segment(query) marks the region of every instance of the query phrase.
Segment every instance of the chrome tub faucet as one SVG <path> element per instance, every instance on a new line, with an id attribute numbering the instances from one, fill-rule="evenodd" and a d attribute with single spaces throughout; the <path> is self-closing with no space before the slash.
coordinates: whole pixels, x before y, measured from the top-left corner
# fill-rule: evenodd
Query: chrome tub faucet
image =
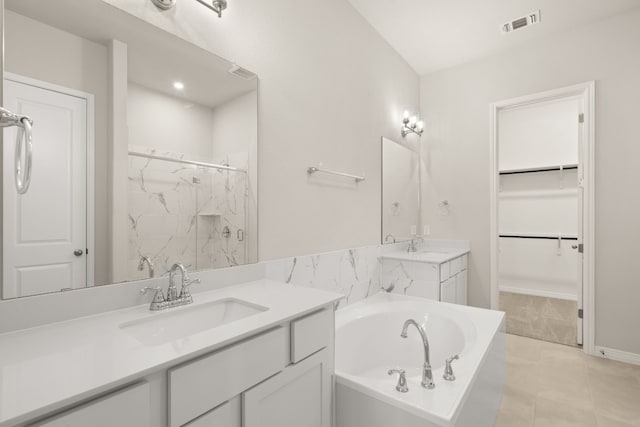
<path id="1" fill-rule="evenodd" d="M 422 380 L 421 384 L 423 388 L 431 389 L 435 388 L 435 384 L 433 380 L 432 370 L 430 362 L 430 353 L 429 344 L 425 329 L 412 319 L 407 319 L 404 324 L 401 334 L 402 339 L 408 337 L 407 333 L 409 326 L 413 325 L 418 331 L 423 342 L 424 352 L 424 361 L 422 373 Z"/>

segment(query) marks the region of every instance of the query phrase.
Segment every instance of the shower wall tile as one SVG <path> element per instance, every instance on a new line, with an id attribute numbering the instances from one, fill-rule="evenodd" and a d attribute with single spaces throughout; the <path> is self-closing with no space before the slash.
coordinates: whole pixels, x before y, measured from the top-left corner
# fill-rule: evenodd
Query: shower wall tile
<path id="1" fill-rule="evenodd" d="M 198 270 L 233 266 L 246 263 L 246 233 L 242 242 L 238 230 L 246 230 L 246 213 L 247 181 L 245 173 L 199 168 L 194 166 L 130 156 L 128 182 L 129 229 L 128 280 L 148 278 L 148 271 L 138 271 L 137 267 L 141 256 L 148 256 L 153 261 L 157 275 L 167 271 L 173 263 L 180 262 L 191 270 Z M 248 153 L 235 153 L 212 162 L 246 169 L 248 164 Z M 151 154 L 179 159 L 186 158 L 185 154 L 158 150 L 146 147 L 129 146 L 129 150 L 145 154 Z M 191 160 L 208 162 L 213 160 L 189 156 Z M 226 225 L 229 230 L 228 237 L 222 236 Z"/>

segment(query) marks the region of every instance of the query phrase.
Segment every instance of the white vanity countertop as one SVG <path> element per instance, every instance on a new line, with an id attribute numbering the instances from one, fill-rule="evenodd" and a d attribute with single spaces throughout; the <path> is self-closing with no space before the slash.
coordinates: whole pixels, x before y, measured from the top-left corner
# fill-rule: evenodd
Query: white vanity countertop
<path id="1" fill-rule="evenodd" d="M 178 311 L 200 304 L 227 298 L 237 299 L 270 308 L 266 311 L 186 337 L 159 345 L 144 345 L 119 327 L 123 323 L 164 313 L 149 311 L 149 304 L 0 335 L 0 427 L 8 427 L 59 409 L 89 397 L 217 349 L 333 303 L 344 297 L 339 294 L 267 280 L 260 281 L 194 294 L 194 304 L 169 310 Z"/>
<path id="2" fill-rule="evenodd" d="M 457 258 L 470 252 L 469 249 L 452 248 L 448 249 L 430 249 L 418 248 L 417 252 L 395 251 L 387 253 L 383 253 L 381 256 L 382 259 L 390 259 L 394 260 L 418 262 L 437 264 L 441 264 Z"/>

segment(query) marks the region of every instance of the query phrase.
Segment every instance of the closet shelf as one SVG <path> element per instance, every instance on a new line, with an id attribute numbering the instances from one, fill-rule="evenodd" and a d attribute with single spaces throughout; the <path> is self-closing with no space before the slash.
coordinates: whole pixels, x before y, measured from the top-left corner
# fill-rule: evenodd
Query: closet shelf
<path id="1" fill-rule="evenodd" d="M 499 171 L 499 175 L 506 175 L 517 174 L 542 172 L 557 171 L 565 170 L 578 169 L 578 164 L 570 164 L 568 165 L 563 165 L 543 167 L 533 168 L 526 168 L 505 170 Z"/>
<path id="2" fill-rule="evenodd" d="M 558 234 L 554 235 L 548 234 L 550 235 L 538 234 L 500 234 L 499 237 L 502 238 L 507 238 L 530 239 L 537 239 L 556 240 L 560 239 L 561 240 L 570 240 L 577 241 L 578 237 L 574 235 L 566 235 Z"/>
<path id="3" fill-rule="evenodd" d="M 566 188 L 568 189 L 552 190 L 535 190 L 527 191 L 523 190 L 517 191 L 499 191 L 499 199 L 516 198 L 550 198 L 565 197 L 574 196 L 578 194 L 577 188 Z"/>

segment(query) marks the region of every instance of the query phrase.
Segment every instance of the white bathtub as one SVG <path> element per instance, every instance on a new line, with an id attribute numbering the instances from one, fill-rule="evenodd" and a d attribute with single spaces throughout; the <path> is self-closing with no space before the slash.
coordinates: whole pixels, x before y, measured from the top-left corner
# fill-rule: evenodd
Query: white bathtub
<path id="1" fill-rule="evenodd" d="M 336 413 L 337 427 L 427 427 L 435 426 L 480 427 L 493 427 L 500 404 L 505 380 L 504 313 L 394 294 L 381 293 L 336 312 Z M 400 337 L 403 324 L 409 317 L 425 325 L 430 345 L 430 356 L 436 388 L 428 390 L 421 387 L 421 368 L 424 358 L 422 341 L 415 328 L 411 327 L 407 340 Z M 389 368 L 401 368 L 407 371 L 409 393 L 396 392 L 397 375 L 388 376 Z M 452 382 L 443 380 L 444 360 L 458 353 L 461 358 L 453 363 L 456 380 Z"/>

